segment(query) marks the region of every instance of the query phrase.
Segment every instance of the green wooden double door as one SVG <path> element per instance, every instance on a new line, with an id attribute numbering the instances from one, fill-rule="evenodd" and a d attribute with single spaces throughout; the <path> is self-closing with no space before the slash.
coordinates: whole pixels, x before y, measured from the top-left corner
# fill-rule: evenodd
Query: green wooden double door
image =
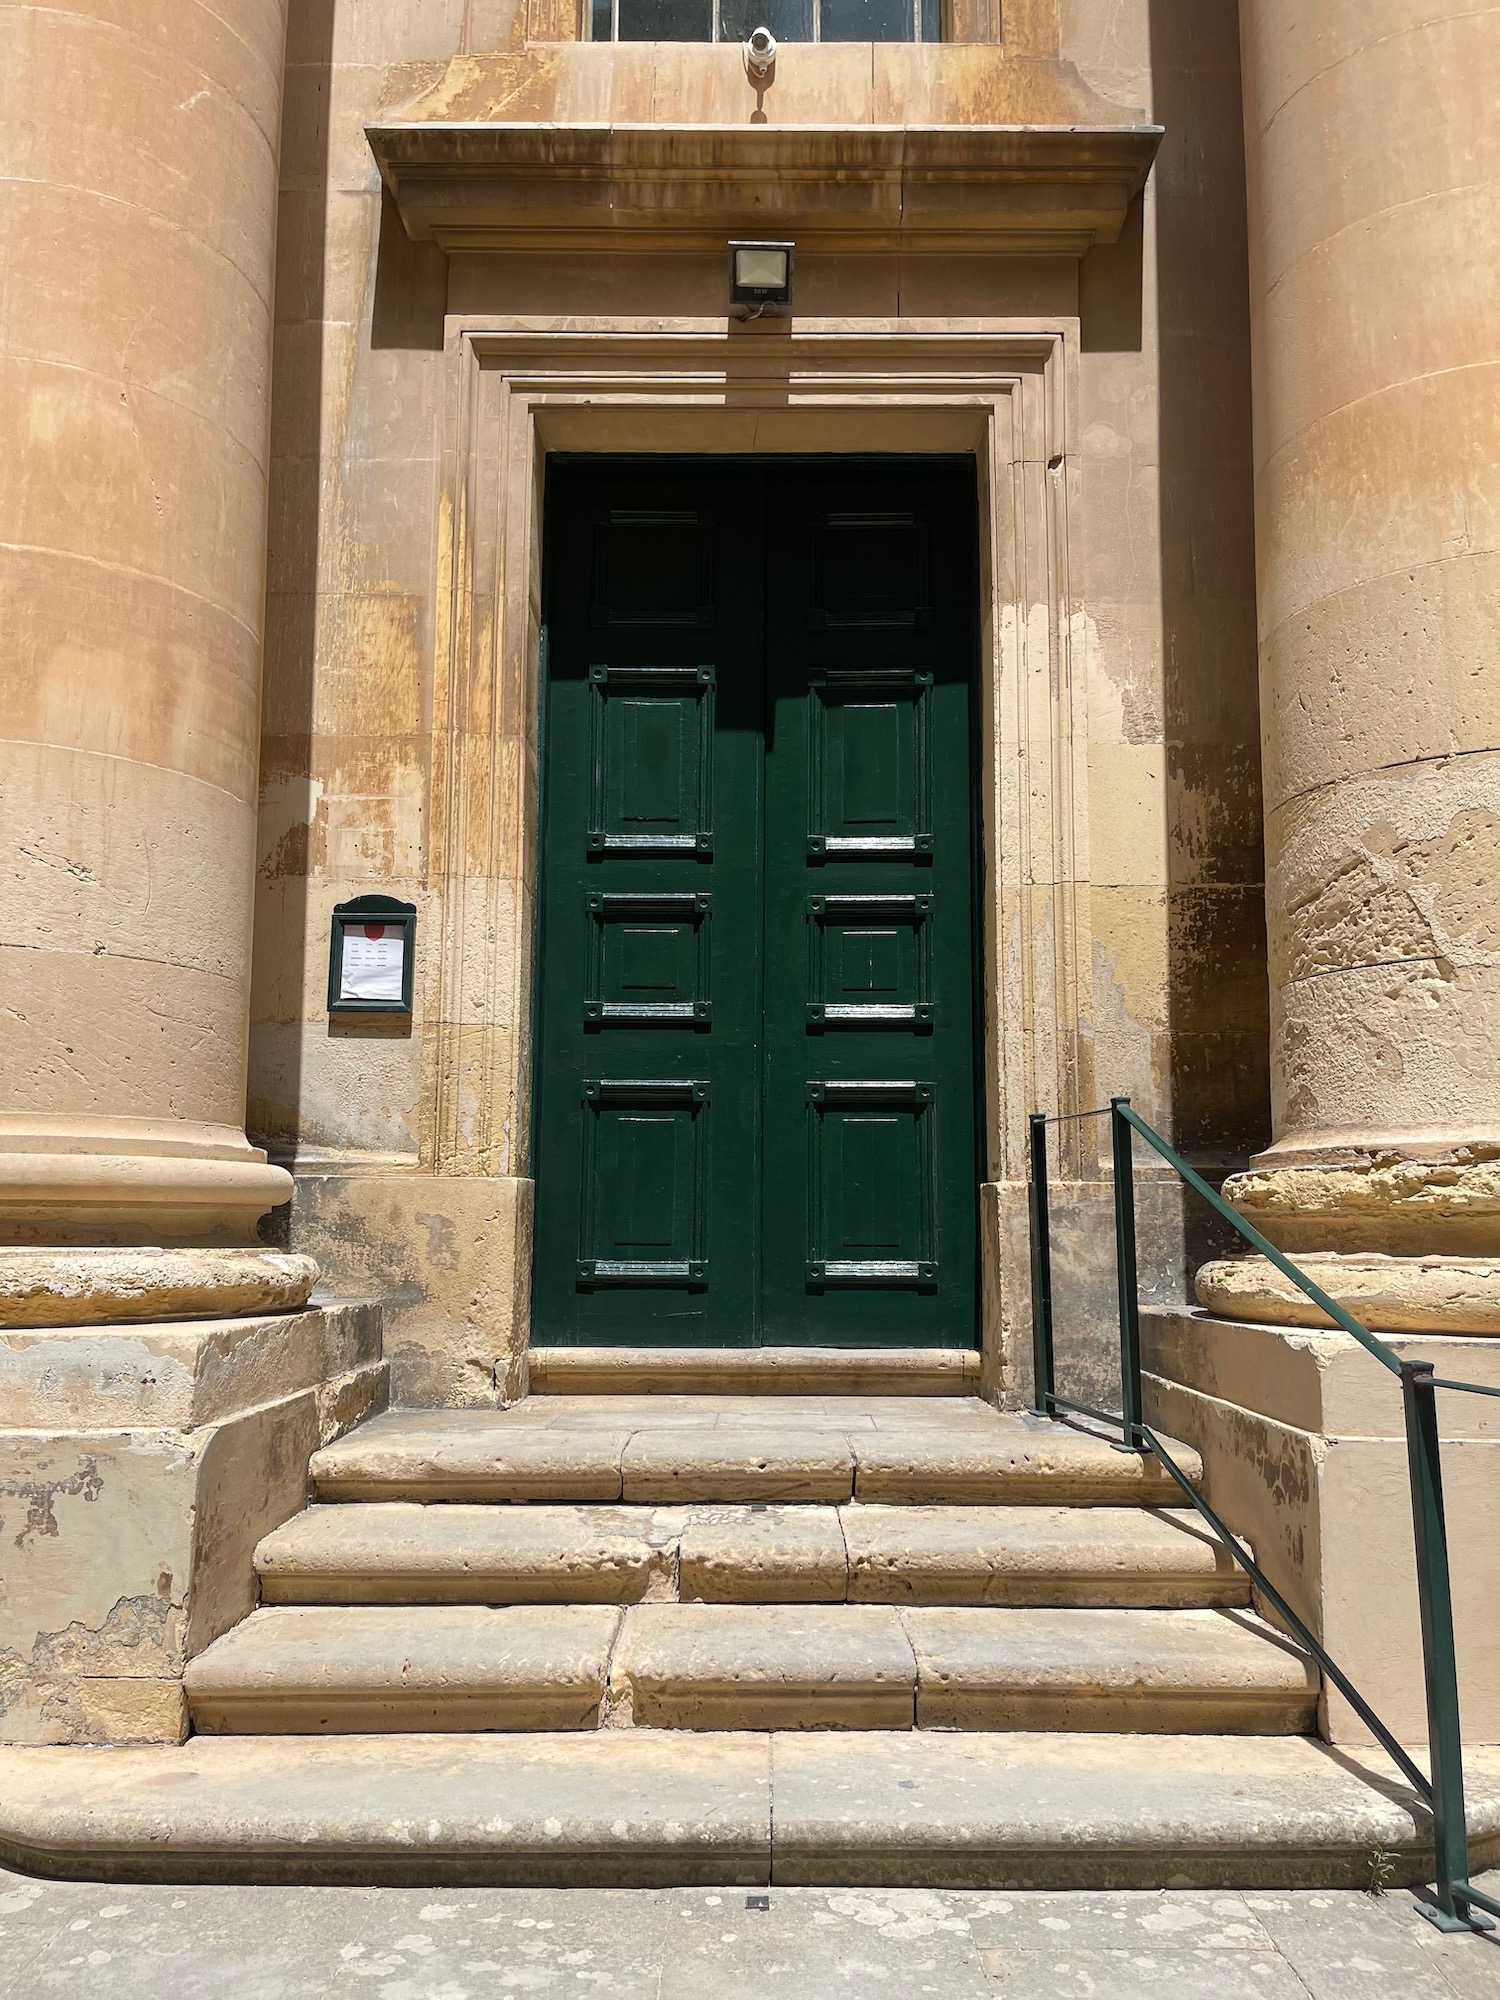
<path id="1" fill-rule="evenodd" d="M 967 1346 L 975 1344 L 978 1099 L 974 1016 L 975 843 L 970 744 L 976 638 L 975 478 L 971 462 L 929 459 L 589 459 L 553 461 L 547 499 L 543 850 L 534 1173 L 537 1191 L 532 1338 L 541 1344 Z"/>

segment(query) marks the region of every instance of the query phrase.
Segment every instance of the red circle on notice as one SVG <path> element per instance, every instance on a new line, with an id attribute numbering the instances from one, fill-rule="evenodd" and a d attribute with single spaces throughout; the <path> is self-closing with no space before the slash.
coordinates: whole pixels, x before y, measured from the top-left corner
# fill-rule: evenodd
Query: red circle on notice
<path id="1" fill-rule="evenodd" d="M 375 940 L 382 939 L 386 928 L 384 924 L 366 923 L 363 928 L 366 939 Z"/>

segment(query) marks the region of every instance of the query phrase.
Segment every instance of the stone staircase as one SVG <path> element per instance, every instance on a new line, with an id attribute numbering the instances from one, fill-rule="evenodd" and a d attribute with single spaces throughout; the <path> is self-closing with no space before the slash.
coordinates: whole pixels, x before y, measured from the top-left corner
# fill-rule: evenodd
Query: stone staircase
<path id="1" fill-rule="evenodd" d="M 0 1751 L 0 1861 L 48 1872 L 121 1879 L 637 1885 L 683 1883 L 973 1886 L 1366 1885 L 1377 1850 L 1393 1880 L 1423 1880 L 1432 1854 L 1425 1816 L 1385 1759 L 1312 1737 L 1319 1689 L 1311 1663 L 1250 1609 L 1246 1582 L 1156 1466 L 1075 1428 L 995 1411 L 971 1396 L 541 1394 L 506 1412 L 406 1412 L 376 1416 L 313 1457 L 311 1506 L 259 1544 L 260 1606 L 188 1667 L 194 1734 L 181 1748 Z M 1469 1820 L 1476 1867 L 1500 1856 L 1500 1764 L 1474 1766 Z"/>
<path id="2" fill-rule="evenodd" d="M 1251 1613 L 1246 1582 L 1155 1468 L 1091 1435 L 959 1398 L 551 1397 L 504 1412 L 382 1415 L 314 1457 L 315 1504 L 258 1547 L 262 1607 L 191 1663 L 187 1689 L 198 1732 L 327 1733 L 457 1730 L 1033 1730 L 1290 1734 L 1314 1726 L 1318 1678 L 1298 1650 Z"/>

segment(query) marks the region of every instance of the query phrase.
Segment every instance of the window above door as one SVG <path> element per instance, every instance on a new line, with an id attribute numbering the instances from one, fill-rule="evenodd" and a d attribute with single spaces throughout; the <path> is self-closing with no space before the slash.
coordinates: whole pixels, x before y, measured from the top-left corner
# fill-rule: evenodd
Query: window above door
<path id="1" fill-rule="evenodd" d="M 780 43 L 835 42 L 934 42 L 942 40 L 942 0 L 589 0 L 589 37 L 596 42 L 742 43 L 757 27 L 767 27 Z"/>

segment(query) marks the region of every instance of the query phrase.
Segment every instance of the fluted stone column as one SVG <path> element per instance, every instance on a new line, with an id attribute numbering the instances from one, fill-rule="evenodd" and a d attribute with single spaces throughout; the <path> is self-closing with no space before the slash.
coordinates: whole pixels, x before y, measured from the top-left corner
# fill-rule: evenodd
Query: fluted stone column
<path id="1" fill-rule="evenodd" d="M 0 844 L 0 1242 L 224 1244 L 251 1240 L 258 1216 L 290 1194 L 290 1178 L 247 1143 L 243 1130 L 264 580 L 270 333 L 285 0 L 66 0 L 0 9 Z"/>
<path id="2" fill-rule="evenodd" d="M 1251 246 L 1259 615 L 1272 1003 L 1273 1145 L 1227 1191 L 1276 1242 L 1297 1252 L 1390 1253 L 1427 1264 L 1348 1266 L 1351 1301 L 1379 1326 L 1500 1326 L 1500 1123 L 1500 289 L 1500 8 L 1459 0 L 1241 0 Z M 1209 1275 L 1204 1302 L 1246 1317 L 1276 1317 L 1274 1297 L 1232 1296 Z"/>

